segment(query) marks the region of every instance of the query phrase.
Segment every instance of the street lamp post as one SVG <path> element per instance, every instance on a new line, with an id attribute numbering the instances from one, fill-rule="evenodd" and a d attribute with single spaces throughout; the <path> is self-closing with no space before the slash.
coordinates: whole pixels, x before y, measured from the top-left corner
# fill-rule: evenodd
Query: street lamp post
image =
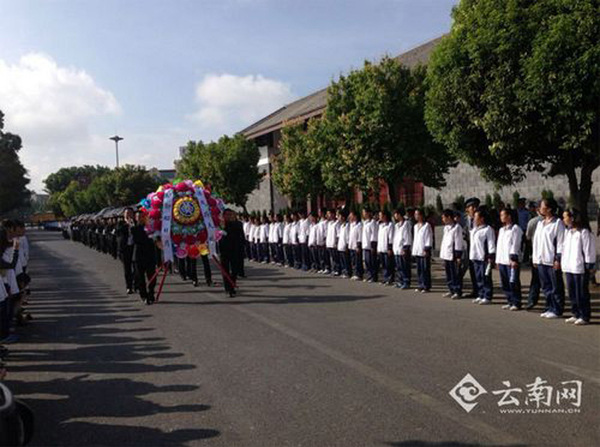
<path id="1" fill-rule="evenodd" d="M 116 166 L 118 169 L 119 165 L 119 156 L 118 145 L 119 141 L 125 139 L 117 135 L 114 136 L 109 138 L 109 139 L 114 141 L 115 142 L 116 152 Z"/>

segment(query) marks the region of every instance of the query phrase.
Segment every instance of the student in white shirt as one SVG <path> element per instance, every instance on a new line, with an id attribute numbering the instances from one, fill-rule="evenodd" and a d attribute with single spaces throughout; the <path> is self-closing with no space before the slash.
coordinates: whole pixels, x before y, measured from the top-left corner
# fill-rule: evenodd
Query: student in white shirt
<path id="1" fill-rule="evenodd" d="M 292 250 L 293 260 L 293 266 L 296 270 L 301 268 L 301 248 L 299 244 L 298 238 L 299 224 L 298 215 L 295 211 L 291 215 L 292 220 L 291 224 L 290 235 L 290 242 Z"/>
<path id="2" fill-rule="evenodd" d="M 395 224 L 392 248 L 394 255 L 396 274 L 395 276 L 396 286 L 401 289 L 406 289 L 410 288 L 411 282 L 411 258 L 412 234 L 413 230 L 411 221 L 405 218 L 405 212 L 404 208 L 397 208 L 394 213 Z"/>
<path id="3" fill-rule="evenodd" d="M 373 214 L 371 210 L 365 207 L 363 211 L 362 246 L 365 269 L 368 277 L 362 281 L 371 282 L 377 282 L 378 265 L 377 260 L 378 223 L 373 218 Z"/>
<path id="4" fill-rule="evenodd" d="M 571 306 L 572 316 L 564 321 L 580 326 L 589 324 L 591 313 L 589 285 L 590 276 L 593 276 L 596 258 L 596 251 L 595 238 L 588 227 L 584 226 L 579 212 L 573 211 L 564 213 L 564 224 L 569 228 L 565 231 L 563 251 L 561 261 L 562 269 L 566 275 L 567 285 Z"/>
<path id="5" fill-rule="evenodd" d="M 268 249 L 270 256 L 271 264 L 277 264 L 277 244 L 275 241 L 276 236 L 275 235 L 277 229 L 275 217 L 273 214 L 269 218 L 268 244 Z"/>
<path id="6" fill-rule="evenodd" d="M 500 219 L 502 226 L 499 231 L 497 243 L 497 251 L 495 261 L 500 273 L 501 287 L 507 299 L 507 304 L 503 306 L 503 309 L 508 309 L 512 311 L 518 311 L 521 307 L 521 298 L 520 267 L 522 248 L 523 231 L 520 226 L 516 223 L 518 218 L 516 212 L 505 208 L 500 211 Z"/>
<path id="7" fill-rule="evenodd" d="M 412 249 L 412 253 L 416 263 L 418 279 L 418 286 L 415 292 L 425 293 L 429 292 L 431 288 L 431 258 L 433 239 L 432 229 L 429 223 L 425 221 L 423 210 L 419 208 L 415 212 L 416 223 L 414 226 L 414 230 Z"/>
<path id="8" fill-rule="evenodd" d="M 394 224 L 390 221 L 391 217 L 388 211 L 382 210 L 379 214 L 378 236 L 377 249 L 379 264 L 383 273 L 382 285 L 392 285 L 394 277 L 394 261 L 392 248 L 394 232 Z"/>
<path id="9" fill-rule="evenodd" d="M 19 260 L 19 241 L 17 237 L 10 241 L 11 234 L 7 228 L 0 228 L 0 281 L 3 285 L 7 296 L 0 303 L 0 342 L 10 343 L 18 340 L 16 335 L 10 335 L 10 328 L 12 323 L 13 307 L 12 307 L 20 292 L 17 282 L 15 269 Z"/>
<path id="10" fill-rule="evenodd" d="M 326 247 L 326 243 L 327 227 L 328 223 L 327 218 L 327 211 L 325 208 L 321 208 L 319 215 L 319 220 L 317 223 L 318 228 L 317 231 L 317 243 L 319 258 L 320 268 L 318 273 L 325 273 L 331 268 L 329 264 L 329 258 L 328 253 Z"/>
<path id="11" fill-rule="evenodd" d="M 285 256 L 285 260 L 284 264 L 286 268 L 293 268 L 294 264 L 293 249 L 291 243 L 291 232 L 293 223 L 292 223 L 290 214 L 286 213 L 284 217 L 283 235 L 282 240 L 283 248 Z"/>
<path id="12" fill-rule="evenodd" d="M 282 243 L 283 229 L 282 218 L 280 214 L 278 214 L 273 218 L 273 222 L 271 224 L 271 229 L 269 239 L 272 249 L 272 263 L 279 265 L 283 265 L 283 252 Z"/>
<path id="13" fill-rule="evenodd" d="M 319 228 L 317 224 L 317 218 L 314 212 L 308 216 L 309 223 L 308 236 L 307 244 L 309 252 L 310 258 L 310 272 L 315 273 L 319 271 L 320 269 L 319 250 L 317 238 Z"/>
<path id="14" fill-rule="evenodd" d="M 270 225 L 269 220 L 267 216 L 263 216 L 262 220 L 262 224 L 260 226 L 259 239 L 260 247 L 259 245 L 260 255 L 260 263 L 269 263 L 270 259 L 269 252 L 269 238 L 268 240 Z"/>
<path id="15" fill-rule="evenodd" d="M 463 242 L 463 229 L 455 220 L 454 211 L 447 209 L 442 212 L 442 221 L 444 225 L 443 232 L 443 236 L 440 247 L 440 257 L 444 263 L 447 287 L 449 291 L 442 296 L 447 297 L 454 299 L 458 299 L 462 297 L 462 278 L 460 274 L 460 266 L 462 255 L 464 249 Z"/>
<path id="16" fill-rule="evenodd" d="M 470 231 L 470 237 L 469 258 L 473 265 L 475 273 L 475 278 L 477 282 L 479 297 L 473 300 L 474 303 L 486 305 L 491 303 L 493 295 L 492 270 L 494 260 L 494 256 L 496 252 L 495 233 L 492 227 L 487 223 L 489 218 L 485 210 L 480 208 L 475 212 L 473 221 L 474 227 Z"/>
<path id="17" fill-rule="evenodd" d="M 565 228 L 563 222 L 556 215 L 559 206 L 553 198 L 541 200 L 539 212 L 544 217 L 538 224 L 534 235 L 532 259 L 533 264 L 538 270 L 541 287 L 546 299 L 546 310 L 541 314 L 541 318 L 554 319 L 562 315 L 564 307 L 564 285 L 561 268 L 561 257 L 563 248 Z"/>
<path id="18" fill-rule="evenodd" d="M 256 262 L 260 262 L 259 238 L 260 230 L 260 218 L 258 217 L 253 218 L 253 222 L 251 230 L 251 240 L 253 252 L 253 260 Z"/>
<path id="19" fill-rule="evenodd" d="M 348 246 L 350 258 L 350 269 L 353 275 L 350 279 L 354 280 L 362 280 L 364 272 L 362 261 L 362 224 L 359 217 L 355 211 L 351 211 L 349 214 L 349 237 Z"/>
<path id="20" fill-rule="evenodd" d="M 325 271 L 325 274 L 330 274 L 336 275 L 339 268 L 339 259 L 337 249 L 337 245 L 339 233 L 339 228 L 340 224 L 336 219 L 335 211 L 331 210 L 327 210 L 327 216 L 328 220 L 327 225 L 326 242 L 326 246 L 329 257 L 329 264 L 330 270 Z"/>
<path id="21" fill-rule="evenodd" d="M 245 239 L 245 254 L 247 259 L 251 259 L 250 240 L 249 234 L 251 225 L 249 217 L 246 213 L 243 216 L 243 228 Z"/>
<path id="22" fill-rule="evenodd" d="M 310 264 L 310 254 L 308 248 L 308 234 L 310 223 L 304 211 L 299 211 L 298 234 L 298 241 L 300 248 L 300 259 L 301 269 L 304 271 L 308 271 Z"/>
<path id="23" fill-rule="evenodd" d="M 339 263 L 336 275 L 341 275 L 342 278 L 347 278 L 351 276 L 350 259 L 348 248 L 350 225 L 347 221 L 347 216 L 345 211 L 340 210 L 338 213 L 338 217 L 339 229 L 337 246 Z"/>

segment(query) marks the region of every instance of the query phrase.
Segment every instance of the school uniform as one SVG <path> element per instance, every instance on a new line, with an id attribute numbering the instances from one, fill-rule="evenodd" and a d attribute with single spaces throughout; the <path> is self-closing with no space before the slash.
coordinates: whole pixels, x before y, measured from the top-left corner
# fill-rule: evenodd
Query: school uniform
<path id="1" fill-rule="evenodd" d="M 337 244 L 338 257 L 339 261 L 338 268 L 336 273 L 345 276 L 350 276 L 351 272 L 350 263 L 350 259 L 348 249 L 350 226 L 351 225 L 347 222 L 339 223 L 338 243 Z"/>
<path id="2" fill-rule="evenodd" d="M 259 239 L 259 235 L 260 231 L 259 225 L 256 224 L 252 224 L 250 232 L 251 239 L 251 243 L 252 259 L 257 262 L 260 262 Z"/>
<path id="3" fill-rule="evenodd" d="M 283 233 L 283 222 L 275 222 L 276 229 L 273 234 L 275 238 L 276 257 L 276 261 L 279 265 L 283 265 L 284 261 L 283 244 L 282 245 Z"/>
<path id="4" fill-rule="evenodd" d="M 493 285 L 491 271 L 491 265 L 496 252 L 495 233 L 493 228 L 487 224 L 474 227 L 470 232 L 470 238 L 469 257 L 474 269 L 479 293 L 478 298 L 474 300 L 476 303 L 487 304 L 491 302 L 493 295 Z"/>
<path id="5" fill-rule="evenodd" d="M 566 275 L 568 292 L 571 303 L 571 309 L 573 317 L 586 323 L 590 321 L 591 313 L 589 285 L 589 272 L 594 269 L 596 257 L 596 247 L 594 235 L 587 229 L 569 229 L 565 231 L 563 252 L 561 262 L 562 269 Z"/>
<path id="6" fill-rule="evenodd" d="M 314 271 L 320 270 L 320 265 L 318 249 L 317 240 L 318 224 L 312 222 L 309 226 L 307 244 L 310 255 L 310 269 Z"/>
<path id="7" fill-rule="evenodd" d="M 136 225 L 131 230 L 134 243 L 133 260 L 135 267 L 135 277 L 136 287 L 140 294 L 141 299 L 150 304 L 154 301 L 154 289 L 156 282 L 156 277 L 152 278 L 156 270 L 156 254 L 154 242 L 147 234 L 143 225 Z M 147 284 L 146 281 L 152 279 L 152 281 Z"/>
<path id="8" fill-rule="evenodd" d="M 394 264 L 393 257 L 389 253 L 392 249 L 394 230 L 394 226 L 392 222 L 380 222 L 378 226 L 378 230 L 377 249 L 379 265 L 380 265 L 383 272 L 383 284 L 391 284 L 394 276 Z"/>
<path id="9" fill-rule="evenodd" d="M 468 269 L 472 288 L 472 292 L 470 296 L 477 298 L 479 297 L 479 289 L 476 277 L 474 264 L 468 258 L 467 261 L 462 268 L 461 276 L 464 277 Z M 466 218 L 466 224 L 464 234 L 466 241 L 466 251 L 467 256 L 470 252 L 470 233 L 474 226 L 474 219 L 468 216 Z"/>
<path id="10" fill-rule="evenodd" d="M 412 235 L 413 231 L 412 224 L 407 218 L 402 221 L 395 224 L 392 248 L 394 254 L 396 273 L 395 279 L 397 287 L 404 289 L 409 288 L 411 283 L 411 257 Z"/>
<path id="11" fill-rule="evenodd" d="M 269 240 L 268 235 L 269 237 L 269 232 L 270 224 L 264 222 L 260 227 L 259 233 L 260 255 L 260 261 L 263 263 L 268 263 L 270 259 L 269 252 Z"/>
<path id="12" fill-rule="evenodd" d="M 520 261 L 522 254 L 522 246 L 523 232 L 520 226 L 515 224 L 502 226 L 499 232 L 497 243 L 496 263 L 499 269 L 502 290 L 507 299 L 507 305 L 519 309 L 521 305 Z M 515 267 L 511 267 L 511 261 L 518 263 Z"/>
<path id="13" fill-rule="evenodd" d="M 548 223 L 544 218 L 538 222 L 534 236 L 532 260 L 533 264 L 537 265 L 541 288 L 546 299 L 546 309 L 542 316 L 554 318 L 562 315 L 564 308 L 564 284 L 562 276 L 562 270 L 554 270 L 554 262 L 561 262 L 561 257 L 563 250 L 565 228 L 561 219 L 555 217 Z"/>
<path id="14" fill-rule="evenodd" d="M 317 224 L 317 242 L 318 252 L 320 264 L 320 272 L 323 273 L 330 270 L 331 268 L 329 261 L 329 257 L 327 252 L 326 245 L 327 228 L 328 222 L 327 220 L 323 218 Z"/>
<path id="15" fill-rule="evenodd" d="M 378 267 L 377 262 L 377 252 L 378 230 L 378 224 L 375 220 L 371 219 L 363 222 L 362 235 L 362 246 L 365 269 L 367 273 L 367 282 L 376 282 L 377 280 Z"/>
<path id="16" fill-rule="evenodd" d="M 288 222 L 284 223 L 283 230 L 283 235 L 282 239 L 283 247 L 285 258 L 284 264 L 292 268 L 294 264 L 293 257 L 293 253 L 291 243 L 290 234 L 291 236 L 292 223 Z"/>
<path id="17" fill-rule="evenodd" d="M 276 222 L 271 222 L 269 226 L 268 242 L 269 246 L 270 256 L 272 264 L 276 264 L 278 261 L 277 245 L 279 241 L 278 238 L 278 228 L 279 224 Z"/>
<path id="18" fill-rule="evenodd" d="M 333 220 L 327 222 L 326 245 L 327 250 L 329 257 L 329 265 L 330 269 L 325 272 L 327 273 L 337 274 L 339 267 L 339 259 L 337 249 L 337 243 L 339 235 L 340 222 Z"/>
<path id="19" fill-rule="evenodd" d="M 292 248 L 293 258 L 293 266 L 296 270 L 301 268 L 301 249 L 298 241 L 299 223 L 300 222 L 296 221 L 291 223 L 290 236 L 290 243 Z"/>
<path id="20" fill-rule="evenodd" d="M 12 246 L 6 249 L 2 255 L 0 261 L 0 280 L 3 284 L 7 295 L 5 300 L 0 303 L 0 338 L 3 339 L 10 335 L 10 328 L 13 320 L 15 300 L 20 292 L 17 281 L 16 269 L 19 259 L 19 250 L 15 250 Z"/>
<path id="21" fill-rule="evenodd" d="M 540 283 L 538 269 L 533 267 L 533 240 L 535 236 L 535 232 L 537 228 L 537 224 L 542 220 L 542 216 L 538 215 L 528 221 L 527 229 L 525 234 L 526 238 L 526 249 L 531 266 L 532 265 L 527 307 L 529 309 L 535 307 L 539 300 L 541 285 Z"/>
<path id="22" fill-rule="evenodd" d="M 360 222 L 353 222 L 349 224 L 349 232 L 348 245 L 350 260 L 350 268 L 353 274 L 353 278 L 362 280 L 364 272 L 362 257 L 362 223 Z"/>
<path id="23" fill-rule="evenodd" d="M 121 258 L 126 286 L 127 291 L 133 290 L 133 282 L 134 278 L 133 267 L 133 257 L 134 243 L 131 231 L 134 225 L 134 221 L 122 221 L 117 228 L 117 241 L 119 256 Z"/>
<path id="24" fill-rule="evenodd" d="M 249 221 L 244 221 L 243 224 L 243 230 L 245 239 L 244 244 L 246 258 L 249 259 L 251 258 L 250 243 L 250 239 L 249 235 L 250 231 L 250 227 L 251 225 Z"/>
<path id="25" fill-rule="evenodd" d="M 418 283 L 418 290 L 430 291 L 431 287 L 431 271 L 430 260 L 433 241 L 433 237 L 431 225 L 427 222 L 415 224 L 413 228 L 413 235 L 412 254 L 415 259 L 417 269 Z"/>
<path id="26" fill-rule="evenodd" d="M 310 256 L 308 248 L 308 232 L 310 223 L 308 218 L 300 219 L 298 226 L 298 241 L 300 248 L 301 262 L 301 269 L 306 272 L 309 268 L 310 262 Z"/>
<path id="27" fill-rule="evenodd" d="M 443 236 L 440 247 L 440 257 L 444 262 L 446 281 L 449 292 L 455 298 L 462 297 L 462 278 L 459 271 L 459 260 L 461 259 L 464 248 L 463 243 L 463 231 L 461 226 L 457 223 L 445 225 L 443 231 Z"/>

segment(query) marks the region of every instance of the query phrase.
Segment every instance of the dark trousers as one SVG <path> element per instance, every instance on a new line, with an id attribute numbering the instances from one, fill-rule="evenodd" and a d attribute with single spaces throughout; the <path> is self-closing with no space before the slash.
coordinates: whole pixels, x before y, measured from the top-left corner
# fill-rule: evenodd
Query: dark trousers
<path id="1" fill-rule="evenodd" d="M 299 269 L 302 267 L 302 252 L 300 244 L 294 244 L 292 245 L 294 260 L 294 268 Z"/>
<path id="2" fill-rule="evenodd" d="M 373 281 L 377 281 L 377 263 L 376 254 L 371 250 L 363 250 L 363 254 L 365 266 L 365 270 L 367 274 L 367 280 Z"/>
<path id="3" fill-rule="evenodd" d="M 212 283 L 212 274 L 208 255 L 203 255 L 202 254 L 201 259 L 203 265 L 203 269 L 205 280 L 207 285 L 211 285 Z M 242 263 L 242 267 L 243 269 L 243 265 Z"/>
<path id="4" fill-rule="evenodd" d="M 532 266 L 531 271 L 531 278 L 528 296 L 528 306 L 536 306 L 539 300 L 540 291 L 541 287 L 540 282 L 538 269 Z"/>
<path id="5" fill-rule="evenodd" d="M 409 253 L 404 255 L 395 255 L 396 278 L 395 279 L 396 283 L 401 286 L 410 287 L 411 281 L 411 257 Z"/>
<path id="6" fill-rule="evenodd" d="M 386 252 L 385 253 L 379 252 L 378 254 L 379 264 L 383 273 L 383 282 L 388 283 L 392 282 L 394 274 L 394 262 L 393 257 Z"/>
<path id="7" fill-rule="evenodd" d="M 237 279 L 236 273 L 232 267 L 232 257 L 225 255 L 224 256 L 222 252 L 220 261 L 223 271 L 227 273 L 231 280 L 235 282 Z M 225 291 L 229 293 L 234 291 L 234 287 L 226 277 L 223 273 L 223 280 Z"/>
<path id="8" fill-rule="evenodd" d="M 449 260 L 444 260 L 445 273 L 447 286 L 449 290 L 452 294 L 462 295 L 462 279 L 459 270 L 459 266 L 456 260 L 448 261 Z"/>
<path id="9" fill-rule="evenodd" d="M 418 286 L 420 289 L 431 290 L 431 272 L 430 257 L 426 256 L 415 256 L 417 270 L 418 280 Z"/>
<path id="10" fill-rule="evenodd" d="M 9 310 L 10 296 L 4 299 L 4 300 L 0 302 L 0 339 L 4 339 L 10 335 L 10 323 Z"/>
<path id="11" fill-rule="evenodd" d="M 156 282 L 156 277 L 149 283 L 147 285 L 146 280 L 150 280 L 155 273 L 155 265 L 144 263 L 135 263 L 135 280 L 136 286 L 142 299 L 154 300 L 154 290 Z"/>
<path id="12" fill-rule="evenodd" d="M 294 265 L 294 259 L 293 246 L 290 244 L 285 244 L 284 247 L 286 262 L 289 267 L 293 267 Z"/>
<path id="13" fill-rule="evenodd" d="M 364 273 L 362 257 L 362 250 L 350 250 L 349 253 L 350 255 L 351 269 L 354 275 L 359 278 L 362 279 Z"/>
<path id="14" fill-rule="evenodd" d="M 245 239 L 244 244 L 245 255 L 247 259 L 251 259 L 252 258 L 251 245 L 249 241 Z"/>
<path id="15" fill-rule="evenodd" d="M 566 273 L 567 286 L 569 297 L 571 304 L 571 309 L 573 316 L 589 322 L 591 315 L 591 311 L 589 287 L 589 273 L 587 270 L 584 274 L 578 274 Z"/>
<path id="16" fill-rule="evenodd" d="M 328 255 L 329 259 L 330 270 L 328 270 L 332 273 L 336 273 L 335 272 L 339 273 L 339 261 L 338 252 L 336 248 L 327 248 Z"/>
<path id="17" fill-rule="evenodd" d="M 492 300 L 493 292 L 493 287 L 492 276 L 485 274 L 488 263 L 484 261 L 473 260 L 474 261 L 470 261 L 474 268 L 478 289 L 479 293 L 478 297 L 483 299 Z"/>
<path id="18" fill-rule="evenodd" d="M 278 244 L 276 243 L 269 243 L 270 253 L 271 257 L 271 261 L 276 263 L 279 262 L 277 247 Z"/>
<path id="19" fill-rule="evenodd" d="M 311 260 L 310 267 L 313 270 L 320 270 L 320 266 L 319 251 L 317 246 L 314 245 L 309 247 L 310 256 Z"/>
<path id="20" fill-rule="evenodd" d="M 259 244 L 255 242 L 251 242 L 251 254 L 252 254 L 251 258 L 255 261 L 259 262 L 260 260 L 259 248 Z"/>
<path id="21" fill-rule="evenodd" d="M 562 315 L 564 308 L 564 285 L 562 277 L 562 271 L 553 269 L 553 266 L 541 265 L 541 263 L 538 267 L 539 278 L 542 290 L 546 299 L 546 310 L 554 313 L 558 316 Z"/>
<path id="22" fill-rule="evenodd" d="M 510 283 L 511 269 L 511 265 L 499 264 L 498 263 L 502 290 L 507 299 L 508 304 L 512 306 L 521 307 L 521 294 L 520 271 L 519 267 L 514 267 L 514 281 Z"/>
<path id="23" fill-rule="evenodd" d="M 310 261 L 310 254 L 307 243 L 301 243 L 303 244 L 298 244 L 300 245 L 301 255 L 301 266 L 302 270 L 307 271 L 309 268 L 311 262 Z"/>
<path id="24" fill-rule="evenodd" d="M 259 247 L 260 253 L 260 261 L 263 262 L 270 262 L 269 245 L 268 243 L 264 242 L 265 243 L 260 243 Z"/>
<path id="25" fill-rule="evenodd" d="M 123 248 L 122 257 L 122 261 L 126 286 L 127 289 L 133 289 L 134 272 L 133 271 L 133 263 L 132 259 L 133 255 L 133 245 L 127 245 Z"/>
<path id="26" fill-rule="evenodd" d="M 331 267 L 329 263 L 329 258 L 326 247 L 324 246 L 318 246 L 319 259 L 320 263 L 320 269 L 323 271 L 330 271 Z"/>
<path id="27" fill-rule="evenodd" d="M 349 253 L 348 251 L 338 251 L 339 265 L 338 272 L 342 274 L 343 275 L 350 276 L 351 274 L 350 258 Z"/>
<path id="28" fill-rule="evenodd" d="M 284 246 L 282 243 L 278 243 L 277 246 L 277 262 L 282 265 L 285 263 L 284 250 Z"/>

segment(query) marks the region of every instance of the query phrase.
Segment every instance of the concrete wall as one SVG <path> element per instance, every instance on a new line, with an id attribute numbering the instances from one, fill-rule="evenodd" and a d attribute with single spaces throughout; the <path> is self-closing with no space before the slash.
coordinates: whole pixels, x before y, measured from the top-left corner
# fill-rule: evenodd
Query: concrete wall
<path id="1" fill-rule="evenodd" d="M 465 164 L 460 164 L 451 170 L 446 178 L 447 186 L 440 190 L 425 187 L 424 204 L 435 204 L 436 196 L 440 194 L 444 206 L 449 206 L 459 194 L 466 198 L 477 196 L 483 201 L 486 194 L 494 195 L 495 189 L 493 184 L 483 180 L 476 168 Z M 512 196 L 515 190 L 529 200 L 540 200 L 542 190 L 552 190 L 556 199 L 568 200 L 569 195 L 568 184 L 566 177 L 560 176 L 553 178 L 545 178 L 539 173 L 530 173 L 524 181 L 513 186 L 503 188 L 497 191 L 506 203 L 512 203 Z M 594 172 L 593 181 L 592 196 L 588 208 L 592 215 L 596 215 L 600 198 L 600 168 Z"/>

